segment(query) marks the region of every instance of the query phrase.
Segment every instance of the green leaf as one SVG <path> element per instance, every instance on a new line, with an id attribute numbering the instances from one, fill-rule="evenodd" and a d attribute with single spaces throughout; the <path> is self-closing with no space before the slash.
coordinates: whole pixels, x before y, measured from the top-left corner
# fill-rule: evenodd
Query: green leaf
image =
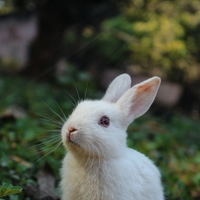
<path id="1" fill-rule="evenodd" d="M 0 197 L 2 197 L 12 194 L 16 194 L 22 192 L 22 190 L 23 188 L 19 186 L 13 186 L 12 184 L 6 183 L 2 185 L 0 185 Z"/>

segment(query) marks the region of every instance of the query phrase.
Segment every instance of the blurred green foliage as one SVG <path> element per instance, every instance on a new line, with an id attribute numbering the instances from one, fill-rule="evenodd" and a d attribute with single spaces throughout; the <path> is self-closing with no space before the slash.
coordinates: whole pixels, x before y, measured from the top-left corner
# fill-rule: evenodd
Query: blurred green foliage
<path id="1" fill-rule="evenodd" d="M 15 194 L 22 192 L 22 188 L 19 186 L 14 186 L 11 184 L 6 183 L 2 185 L 0 185 L 0 197 L 4 197 L 8 195 Z"/>
<path id="2" fill-rule="evenodd" d="M 75 83 L 81 97 L 85 97 L 85 90 L 88 83 L 88 79 L 87 74 L 79 74 L 72 68 L 69 76 L 63 77 L 54 83 L 50 84 L 40 83 L 31 83 L 24 79 L 12 77 L 12 83 L 9 78 L 0 77 L 0 96 L 4 97 L 1 101 L 0 108 L 1 112 L 0 119 L 1 126 L 0 127 L 0 153 L 1 157 L 0 166 L 0 179 L 2 183 L 8 182 L 14 185 L 19 185 L 24 188 L 29 184 L 37 185 L 37 176 L 42 167 L 47 163 L 51 166 L 59 181 L 59 171 L 65 151 L 61 144 L 58 146 L 60 139 L 60 130 L 62 121 L 56 112 L 64 119 L 63 111 L 66 116 L 73 110 L 73 99 L 64 91 L 66 90 L 77 101 L 79 98 L 76 91 L 72 75 L 76 77 Z M 133 148 L 145 154 L 152 159 L 161 170 L 166 197 L 167 199 L 174 200 L 186 199 L 189 200 L 200 198 L 200 146 L 199 142 L 200 123 L 187 117 L 179 116 L 174 116 L 170 121 L 166 121 L 147 114 L 132 123 L 128 130 L 128 145 Z M 17 117 L 13 120 L 6 118 L 5 109 L 11 106 L 17 106 L 25 111 L 25 117 Z M 90 81 L 88 88 L 88 96 L 93 98 L 102 96 L 95 88 L 94 84 Z M 25 198 L 24 191 L 14 198 L 20 200 Z"/>
<path id="3" fill-rule="evenodd" d="M 200 52 L 199 48 L 200 42 L 199 38 L 200 24 L 200 1 L 196 0 L 192 1 L 184 0 L 167 1 L 157 0 L 146 1 L 142 0 L 134 0 L 125 5 L 121 5 L 122 14 L 114 18 L 106 20 L 102 25 L 102 31 L 104 31 L 104 35 L 99 44 L 102 48 L 101 52 L 106 58 L 112 62 L 117 62 L 125 57 L 126 61 L 130 63 L 130 70 L 135 73 L 142 74 L 154 75 L 156 74 L 174 81 L 184 81 L 189 82 L 198 79 L 200 74 L 199 54 Z M 112 56 L 110 49 L 118 49 L 118 56 L 116 56 L 114 60 L 111 60 Z"/>

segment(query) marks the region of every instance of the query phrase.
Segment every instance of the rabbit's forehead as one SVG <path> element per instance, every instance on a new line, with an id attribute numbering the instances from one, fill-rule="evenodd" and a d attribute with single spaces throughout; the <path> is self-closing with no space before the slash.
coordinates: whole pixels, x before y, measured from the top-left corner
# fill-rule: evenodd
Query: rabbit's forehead
<path id="1" fill-rule="evenodd" d="M 119 109 L 117 105 L 115 104 L 103 101 L 98 101 L 98 100 L 96 101 L 84 101 L 80 103 L 79 104 L 76 108 L 72 114 L 77 115 L 84 117 L 90 116 L 94 117 L 98 117 L 102 115 L 115 116 L 117 115 L 115 114 L 119 114 Z"/>

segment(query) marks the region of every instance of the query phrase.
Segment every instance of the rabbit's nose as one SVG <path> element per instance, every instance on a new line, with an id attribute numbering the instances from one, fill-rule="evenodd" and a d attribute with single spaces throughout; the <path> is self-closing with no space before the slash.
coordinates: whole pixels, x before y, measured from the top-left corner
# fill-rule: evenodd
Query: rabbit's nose
<path id="1" fill-rule="evenodd" d="M 70 134 L 77 130 L 76 128 L 72 127 L 71 126 L 68 130 L 67 137 L 70 141 L 72 138 L 72 134 Z"/>

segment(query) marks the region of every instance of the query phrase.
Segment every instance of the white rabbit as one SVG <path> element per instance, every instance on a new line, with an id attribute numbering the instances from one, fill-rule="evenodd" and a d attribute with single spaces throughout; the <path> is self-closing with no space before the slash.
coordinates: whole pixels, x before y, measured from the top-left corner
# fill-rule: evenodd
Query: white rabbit
<path id="1" fill-rule="evenodd" d="M 126 130 L 129 124 L 136 118 L 142 115 L 148 110 L 154 99 L 160 84 L 160 78 L 156 77 L 151 78 L 131 88 L 131 80 L 129 75 L 123 74 L 114 79 L 108 88 L 105 95 L 102 100 L 85 100 L 79 103 L 66 122 L 63 126 L 62 131 L 62 141 L 68 152 L 63 161 L 63 166 L 61 172 L 61 182 L 62 200 L 164 200 L 163 190 L 160 178 L 160 172 L 152 162 L 144 155 L 135 150 L 128 148 L 126 144 L 126 139 L 127 135 Z"/>

